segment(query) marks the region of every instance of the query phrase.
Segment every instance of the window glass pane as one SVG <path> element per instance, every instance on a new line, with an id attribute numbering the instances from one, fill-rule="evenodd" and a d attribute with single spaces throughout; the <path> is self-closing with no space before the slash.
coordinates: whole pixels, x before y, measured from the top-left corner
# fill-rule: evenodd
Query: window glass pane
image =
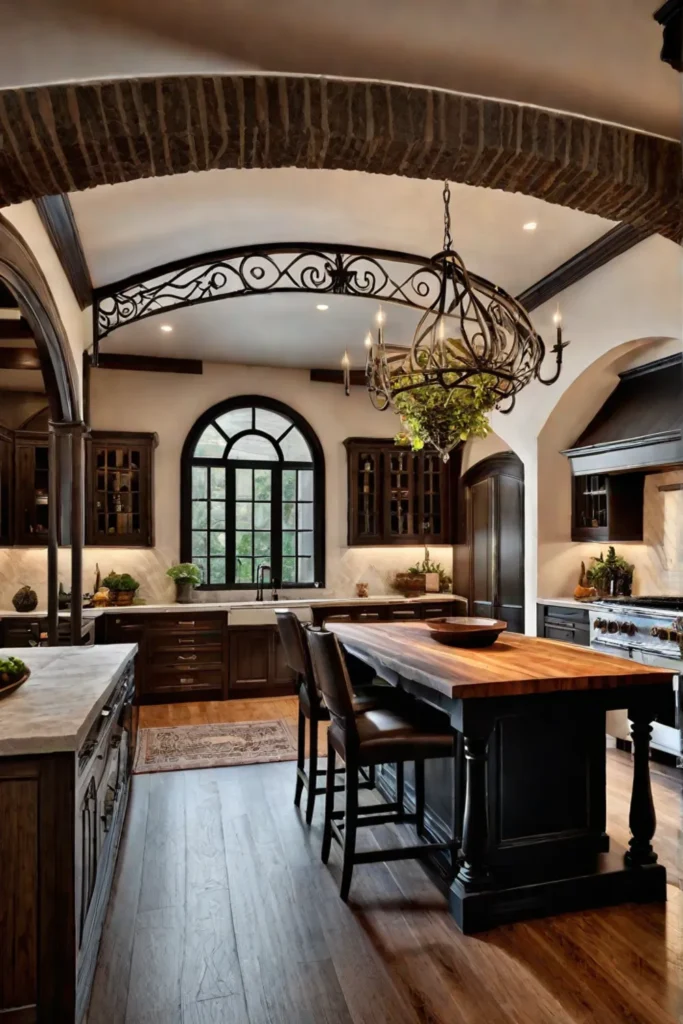
<path id="1" fill-rule="evenodd" d="M 254 506 L 254 529 L 270 529 L 271 523 L 271 504 L 264 502 L 257 502 Z"/>
<path id="2" fill-rule="evenodd" d="M 236 557 L 235 579 L 237 583 L 249 583 L 253 581 L 252 559 L 247 557 Z"/>
<path id="3" fill-rule="evenodd" d="M 192 466 L 192 498 L 207 498 L 207 475 L 208 471 L 206 467 Z"/>
<path id="4" fill-rule="evenodd" d="M 226 550 L 225 545 L 225 532 L 212 531 L 210 535 L 210 555 L 224 555 Z"/>
<path id="5" fill-rule="evenodd" d="M 226 490 L 225 491 L 226 485 L 225 468 L 211 467 L 211 498 L 225 498 Z"/>
<path id="6" fill-rule="evenodd" d="M 218 417 L 216 421 L 228 437 L 232 437 L 246 430 L 253 429 L 253 411 L 252 407 L 245 407 L 234 409 Z"/>
<path id="7" fill-rule="evenodd" d="M 298 532 L 298 553 L 301 555 L 313 556 L 313 533 L 310 531 Z"/>
<path id="8" fill-rule="evenodd" d="M 308 582 L 313 582 L 312 558 L 298 557 L 298 581 L 303 583 Z"/>
<path id="9" fill-rule="evenodd" d="M 296 559 L 292 557 L 283 557 L 282 562 L 282 578 L 283 582 L 296 582 Z"/>
<path id="10" fill-rule="evenodd" d="M 282 476 L 282 496 L 284 501 L 292 501 L 296 499 L 296 484 L 297 470 L 284 470 Z"/>
<path id="11" fill-rule="evenodd" d="M 252 538 L 253 536 L 251 532 L 242 532 L 238 531 L 235 536 L 236 552 L 237 556 L 251 556 L 253 551 L 252 544 Z"/>
<path id="12" fill-rule="evenodd" d="M 221 529 L 225 527 L 225 518 L 226 514 L 224 501 L 211 501 L 210 520 L 210 525 L 212 529 Z"/>
<path id="13" fill-rule="evenodd" d="M 207 524 L 207 512 L 208 504 L 204 501 L 192 501 L 192 526 L 199 529 L 206 528 Z"/>
<path id="14" fill-rule="evenodd" d="M 299 529 L 313 529 L 313 504 L 298 504 L 297 507 L 298 522 L 297 524 Z"/>
<path id="15" fill-rule="evenodd" d="M 197 557 L 193 559 L 194 564 L 200 569 L 202 576 L 202 583 L 205 583 L 207 580 L 207 559 L 204 557 Z"/>
<path id="16" fill-rule="evenodd" d="M 192 535 L 192 553 L 193 561 L 195 560 L 195 556 L 205 556 L 207 552 L 207 536 L 206 532 L 201 532 L 195 531 Z"/>
<path id="17" fill-rule="evenodd" d="M 225 563 L 224 558 L 210 558 L 210 582 L 214 584 L 222 584 L 226 582 Z"/>
<path id="18" fill-rule="evenodd" d="M 195 457 L 216 458 L 223 458 L 226 445 L 225 439 L 216 429 L 212 424 L 205 429 L 196 446 L 194 453 Z"/>
<path id="19" fill-rule="evenodd" d="M 290 556 L 296 554 L 296 537 L 294 532 L 286 531 L 282 535 L 282 552 L 283 556 Z"/>
<path id="20" fill-rule="evenodd" d="M 256 407 L 255 420 L 256 429 L 268 434 L 277 439 L 291 426 L 291 421 L 286 417 L 273 411 L 263 409 Z"/>
<path id="21" fill-rule="evenodd" d="M 296 525 L 296 507 L 295 503 L 283 502 L 283 529 L 294 529 Z"/>
<path id="22" fill-rule="evenodd" d="M 238 500 L 243 499 L 252 499 L 252 489 L 253 469 L 236 468 L 235 473 L 235 477 L 236 497 Z"/>
<path id="23" fill-rule="evenodd" d="M 293 428 L 282 440 L 280 445 L 285 461 L 294 462 L 312 462 L 312 457 L 310 449 L 302 434 L 297 428 Z"/>
<path id="24" fill-rule="evenodd" d="M 270 532 L 264 531 L 262 532 L 256 532 L 254 535 L 254 551 L 255 555 L 270 555 Z"/>
<path id="25" fill-rule="evenodd" d="M 312 501 L 314 496 L 313 493 L 313 472 L 310 470 L 300 470 L 298 473 L 298 499 L 301 501 Z"/>
<path id="26" fill-rule="evenodd" d="M 251 503 L 245 502 L 236 502 L 235 509 L 235 525 L 237 529 L 252 529 L 252 511 L 253 507 Z"/>
<path id="27" fill-rule="evenodd" d="M 228 457 L 231 460 L 268 461 L 279 461 L 279 454 L 270 440 L 260 435 L 252 434 L 241 437 L 230 450 Z"/>
<path id="28" fill-rule="evenodd" d="M 271 500 L 271 470 L 254 470 L 254 495 L 256 500 Z"/>

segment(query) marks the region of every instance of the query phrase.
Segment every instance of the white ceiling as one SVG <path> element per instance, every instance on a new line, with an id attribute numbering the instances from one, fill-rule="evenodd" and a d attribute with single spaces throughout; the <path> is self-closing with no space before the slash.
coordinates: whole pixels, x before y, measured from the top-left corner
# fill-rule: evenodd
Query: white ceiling
<path id="1" fill-rule="evenodd" d="M 194 0 L 191 4 L 149 0 L 12 0 L 4 5 L 0 50 L 0 88 L 56 82 L 171 74 L 266 71 L 377 79 L 438 87 L 573 112 L 678 138 L 680 123 L 680 83 L 675 72 L 659 60 L 663 32 L 652 16 L 660 0 L 456 0 L 336 0 L 258 0 Z M 103 26 L 92 20 L 93 11 L 108 9 L 123 23 Z M 68 7 L 81 8 L 81 14 L 70 13 Z"/>
<path id="2" fill-rule="evenodd" d="M 440 183 L 352 172 L 281 169 L 273 170 L 228 170 L 152 179 L 93 189 L 70 197 L 94 285 L 99 286 L 183 257 L 228 247 L 267 242 L 338 242 L 432 255 L 443 247 L 443 213 Z M 363 299 L 336 296 L 268 295 L 215 302 L 157 317 L 115 331 L 102 345 L 105 351 L 307 367 L 336 367 L 346 346 L 357 355 L 352 364 L 362 365 L 362 342 L 375 311 L 375 304 Z M 608 230 L 613 222 L 519 195 L 455 184 L 452 188 L 453 243 L 471 270 L 518 294 Z M 390 305 L 386 337 L 403 345 L 410 339 L 416 323 L 416 312 Z M 536 232 L 523 231 L 523 223 L 537 221 Z M 324 314 L 314 308 L 322 300 L 330 306 Z M 173 333 L 160 333 L 161 322 L 173 326 Z"/>

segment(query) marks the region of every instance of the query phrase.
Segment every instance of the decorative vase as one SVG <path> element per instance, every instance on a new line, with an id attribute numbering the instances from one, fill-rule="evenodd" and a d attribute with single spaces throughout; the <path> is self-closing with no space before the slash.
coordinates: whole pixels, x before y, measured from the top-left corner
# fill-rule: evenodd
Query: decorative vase
<path id="1" fill-rule="evenodd" d="M 188 580 L 176 580 L 176 602 L 184 604 L 192 602 L 192 598 L 193 584 Z"/>
<path id="2" fill-rule="evenodd" d="M 16 611 L 21 613 L 34 611 L 38 603 L 38 598 L 36 592 L 27 585 L 23 585 L 16 593 L 12 599 L 13 605 Z"/>

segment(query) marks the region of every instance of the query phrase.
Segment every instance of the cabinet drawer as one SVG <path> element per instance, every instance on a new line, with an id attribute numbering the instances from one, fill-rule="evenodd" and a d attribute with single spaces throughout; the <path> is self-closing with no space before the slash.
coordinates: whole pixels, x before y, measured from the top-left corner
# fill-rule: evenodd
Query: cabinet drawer
<path id="1" fill-rule="evenodd" d="M 167 667 L 163 669 L 155 668 L 148 672 L 145 688 L 145 694 L 157 694 L 167 692 L 181 692 L 214 691 L 223 689 L 223 672 L 221 668 L 211 669 L 200 669 Z"/>
<path id="2" fill-rule="evenodd" d="M 218 630 L 200 630 L 165 632 L 153 629 L 148 632 L 147 636 L 150 653 L 154 653 L 160 650 L 179 649 L 191 647 L 204 647 L 214 645 L 220 646 L 222 642 L 222 632 Z"/>
<path id="3" fill-rule="evenodd" d="M 457 615 L 463 610 L 456 602 L 451 602 L 441 605 L 436 604 L 432 605 L 422 605 L 421 610 L 421 618 L 428 619 L 446 617 Z"/>
<path id="4" fill-rule="evenodd" d="M 417 619 L 420 617 L 420 609 L 416 607 L 389 607 L 388 612 L 388 617 L 390 620 Z"/>
<path id="5" fill-rule="evenodd" d="M 221 645 L 217 644 L 211 646 L 193 647 L 188 647 L 180 649 L 170 648 L 165 648 L 155 651 L 154 658 L 154 666 L 171 666 L 190 670 L 208 665 L 219 666 L 224 662 L 224 653 Z"/>
<path id="6" fill-rule="evenodd" d="M 220 631 L 225 623 L 225 616 L 215 615 L 205 617 L 201 616 L 185 617 L 173 614 L 162 614 L 149 623 L 154 631 L 169 632 L 180 630 L 215 631 Z"/>

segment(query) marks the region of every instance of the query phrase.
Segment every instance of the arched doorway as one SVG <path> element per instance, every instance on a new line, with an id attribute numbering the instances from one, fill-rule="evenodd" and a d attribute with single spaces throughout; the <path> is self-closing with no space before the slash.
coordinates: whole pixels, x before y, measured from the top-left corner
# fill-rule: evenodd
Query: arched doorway
<path id="1" fill-rule="evenodd" d="M 83 515 L 83 447 L 84 425 L 81 420 L 79 398 L 75 383 L 75 374 L 66 333 L 48 285 L 32 253 L 16 230 L 0 214 L 0 280 L 15 298 L 21 314 L 31 330 L 39 357 L 50 414 L 49 435 L 49 519 L 47 557 L 48 563 L 48 643 L 57 644 L 58 622 L 58 552 L 61 525 L 63 539 L 70 541 L 72 585 L 71 630 L 72 644 L 81 643 Z"/>
<path id="2" fill-rule="evenodd" d="M 521 460 L 511 451 L 490 456 L 475 464 L 462 478 L 466 504 L 466 531 L 469 560 L 469 601 L 472 614 L 506 621 L 511 631 L 524 633 L 524 469 Z"/>

